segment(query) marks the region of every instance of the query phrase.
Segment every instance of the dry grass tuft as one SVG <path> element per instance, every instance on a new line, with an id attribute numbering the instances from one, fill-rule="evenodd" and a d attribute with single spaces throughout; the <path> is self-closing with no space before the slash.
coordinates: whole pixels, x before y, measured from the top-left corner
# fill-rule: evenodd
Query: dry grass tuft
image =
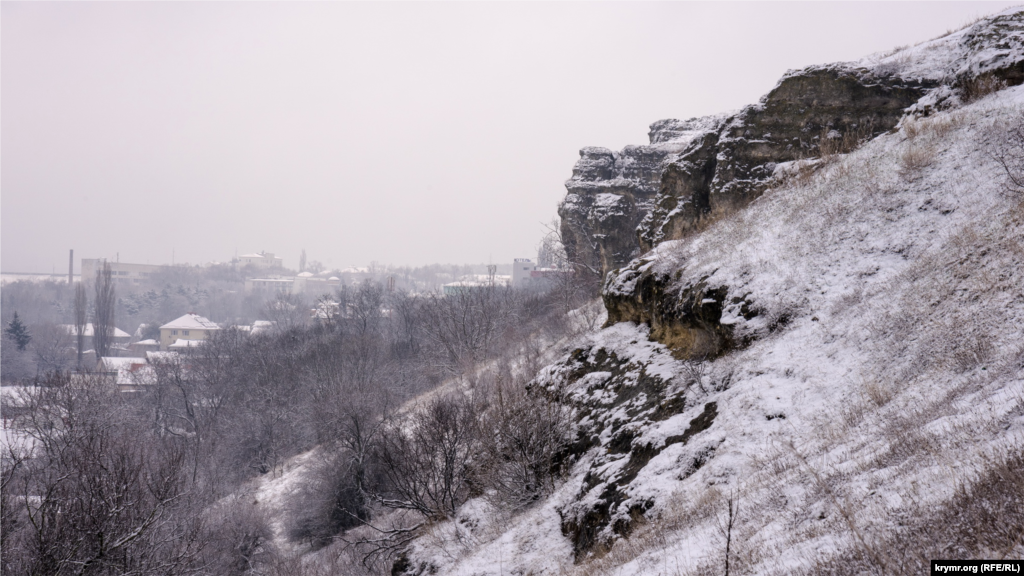
<path id="1" fill-rule="evenodd" d="M 936 152 L 933 146 L 926 144 L 911 144 L 904 149 L 899 158 L 899 172 L 902 177 L 906 179 L 913 179 L 925 168 L 929 166 L 934 160 Z"/>
<path id="2" fill-rule="evenodd" d="M 896 394 L 891 385 L 882 383 L 876 380 L 871 380 L 864 383 L 863 389 L 866 397 L 877 407 L 881 407 L 889 403 Z"/>
<path id="3" fill-rule="evenodd" d="M 1005 82 L 991 74 L 985 74 L 961 81 L 959 86 L 961 101 L 966 104 L 980 99 L 987 95 L 1003 89 L 1007 87 Z"/>

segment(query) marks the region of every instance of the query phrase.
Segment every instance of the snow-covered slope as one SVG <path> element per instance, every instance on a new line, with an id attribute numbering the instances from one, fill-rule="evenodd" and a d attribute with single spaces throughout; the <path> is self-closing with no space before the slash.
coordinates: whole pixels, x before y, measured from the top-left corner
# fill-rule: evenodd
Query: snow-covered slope
<path id="1" fill-rule="evenodd" d="M 938 556 L 1024 557 L 1020 492 L 987 489 L 1005 479 L 997 472 L 1021 464 L 1024 432 L 1024 198 L 1005 189 L 1006 174 L 992 156 L 1007 127 L 1024 119 L 1024 87 L 1017 86 L 919 120 L 905 119 L 898 131 L 879 137 L 852 153 L 821 162 L 779 168 L 780 182 L 744 210 L 687 239 L 665 242 L 610 280 L 607 293 L 629 295 L 640 272 L 668 278 L 665 299 L 699 285 L 726 306 L 720 320 L 735 336 L 732 348 L 712 362 L 695 362 L 648 338 L 649 327 L 622 321 L 599 332 L 566 359 L 548 368 L 534 385 L 567 392 L 578 410 L 583 436 L 593 434 L 591 446 L 555 495 L 519 516 L 504 519 L 486 511 L 482 499 L 468 503 L 460 520 L 434 527 L 435 537 L 420 539 L 411 554 L 444 574 L 720 574 L 728 536 L 734 573 L 830 573 L 830 563 L 842 558 L 870 574 L 884 564 L 889 572 L 910 573 Z M 729 531 L 729 500 L 738 511 Z M 976 520 L 987 509 L 992 518 Z"/>

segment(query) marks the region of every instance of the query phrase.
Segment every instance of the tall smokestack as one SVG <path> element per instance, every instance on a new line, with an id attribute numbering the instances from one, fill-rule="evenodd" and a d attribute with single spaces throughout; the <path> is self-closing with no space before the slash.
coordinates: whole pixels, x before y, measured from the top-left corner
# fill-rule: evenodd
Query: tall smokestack
<path id="1" fill-rule="evenodd" d="M 72 248 L 69 253 L 69 265 L 68 280 L 69 286 L 73 284 L 73 254 L 74 252 Z"/>

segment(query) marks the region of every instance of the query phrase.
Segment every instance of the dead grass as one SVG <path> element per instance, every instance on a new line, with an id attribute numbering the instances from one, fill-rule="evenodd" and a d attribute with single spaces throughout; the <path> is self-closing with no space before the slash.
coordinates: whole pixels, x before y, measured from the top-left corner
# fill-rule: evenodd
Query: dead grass
<path id="1" fill-rule="evenodd" d="M 944 139 L 954 130 L 963 125 L 967 116 L 961 112 L 953 112 L 925 118 L 907 118 L 903 123 L 901 129 L 907 140 L 914 141 L 920 138 Z"/>
<path id="2" fill-rule="evenodd" d="M 908 180 L 916 178 L 923 169 L 931 165 L 934 160 L 936 152 L 934 147 L 929 144 L 911 144 L 904 148 L 899 157 L 899 172 L 901 177 Z"/>
<path id="3" fill-rule="evenodd" d="M 984 74 L 979 76 L 968 78 L 960 82 L 959 89 L 961 101 L 965 104 L 973 102 L 982 98 L 990 94 L 1006 88 L 1006 83 L 1000 79 L 991 74 Z"/>
<path id="4" fill-rule="evenodd" d="M 868 119 L 859 123 L 856 127 L 852 127 L 843 134 L 828 127 L 823 127 L 817 141 L 820 156 L 823 161 L 832 162 L 839 154 L 846 154 L 856 149 L 872 136 L 874 125 L 872 120 Z"/>
<path id="5" fill-rule="evenodd" d="M 891 384 L 881 382 L 877 380 L 869 380 L 863 383 L 863 390 L 866 397 L 876 406 L 880 408 L 886 405 L 893 399 L 895 392 Z"/>
<path id="6" fill-rule="evenodd" d="M 1024 451 L 1018 446 L 986 458 L 978 465 L 960 472 L 962 481 L 953 498 L 938 506 L 918 505 L 897 513 L 891 520 L 893 529 L 871 544 L 870 548 L 859 547 L 834 556 L 820 559 L 812 563 L 811 568 L 789 573 L 801 576 L 821 576 L 835 574 L 890 574 L 894 576 L 928 574 L 930 560 L 937 558 L 979 558 L 1000 559 L 1020 557 L 1024 549 L 1024 514 L 1020 514 L 1024 492 L 1024 475 L 1019 474 L 1024 467 Z"/>

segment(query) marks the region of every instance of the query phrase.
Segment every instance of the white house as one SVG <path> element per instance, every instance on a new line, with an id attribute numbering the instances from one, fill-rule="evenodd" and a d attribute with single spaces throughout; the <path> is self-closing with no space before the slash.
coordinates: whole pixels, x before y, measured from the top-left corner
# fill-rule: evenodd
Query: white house
<path id="1" fill-rule="evenodd" d="M 194 341 L 201 341 L 210 337 L 211 333 L 221 329 L 217 324 L 203 317 L 193 313 L 188 313 L 160 327 L 160 350 L 169 350 L 172 345 L 177 345 L 179 340 Z"/>

